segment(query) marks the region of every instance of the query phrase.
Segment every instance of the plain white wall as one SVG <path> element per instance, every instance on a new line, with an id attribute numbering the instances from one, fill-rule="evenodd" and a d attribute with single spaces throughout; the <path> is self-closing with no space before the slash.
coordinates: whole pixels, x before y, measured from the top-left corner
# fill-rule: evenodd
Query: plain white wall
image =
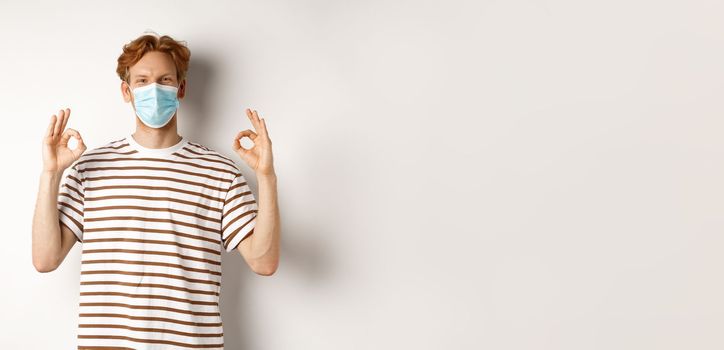
<path id="1" fill-rule="evenodd" d="M 229 147 L 236 132 L 250 127 L 243 108 L 254 108 L 267 118 L 278 173 L 283 242 L 280 269 L 271 277 L 256 276 L 237 255 L 225 254 L 222 306 L 227 349 L 723 349 L 724 283 L 722 276 L 724 237 L 724 120 L 724 40 L 723 3 L 718 1 L 564 1 L 278 1 L 135 1 L 3 2 L 0 6 L 0 92 L 3 129 L 3 224 L 0 344 L 5 348 L 54 349 L 74 347 L 77 313 L 80 246 L 75 246 L 59 269 L 46 275 L 35 271 L 31 262 L 31 224 L 41 165 L 40 139 L 50 116 L 66 106 L 72 109 L 69 126 L 80 130 L 90 148 L 133 132 L 133 109 L 122 101 L 115 65 L 122 46 L 148 28 L 188 42 L 192 55 L 187 97 L 179 110 L 180 133 L 236 159 L 256 190 L 256 178 Z"/>

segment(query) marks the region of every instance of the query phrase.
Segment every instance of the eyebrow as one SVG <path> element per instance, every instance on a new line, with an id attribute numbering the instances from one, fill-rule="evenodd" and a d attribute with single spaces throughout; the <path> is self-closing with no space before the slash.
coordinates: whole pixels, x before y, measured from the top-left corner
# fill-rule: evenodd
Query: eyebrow
<path id="1" fill-rule="evenodd" d="M 148 75 L 144 74 L 138 74 L 133 78 L 148 77 Z M 166 73 L 161 76 L 162 78 L 168 76 L 173 76 L 173 73 Z"/>

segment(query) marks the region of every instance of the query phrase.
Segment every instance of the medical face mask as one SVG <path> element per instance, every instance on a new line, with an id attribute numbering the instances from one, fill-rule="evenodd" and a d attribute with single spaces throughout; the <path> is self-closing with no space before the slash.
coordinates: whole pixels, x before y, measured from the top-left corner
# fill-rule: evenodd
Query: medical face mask
<path id="1" fill-rule="evenodd" d="M 167 124 L 177 110 L 180 104 L 177 95 L 178 87 L 152 83 L 147 85 L 135 88 L 132 91 L 134 98 L 134 104 L 137 116 L 146 125 L 152 128 L 160 128 Z"/>

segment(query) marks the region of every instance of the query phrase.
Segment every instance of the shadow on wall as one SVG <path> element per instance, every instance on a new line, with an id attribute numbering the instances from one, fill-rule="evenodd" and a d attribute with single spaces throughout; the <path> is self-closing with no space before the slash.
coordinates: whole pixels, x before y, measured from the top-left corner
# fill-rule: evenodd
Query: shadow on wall
<path id="1" fill-rule="evenodd" d="M 323 285 L 325 279 L 336 273 L 329 270 L 329 266 L 325 242 L 319 241 L 325 234 L 316 222 L 303 222 L 304 227 L 297 226 L 286 230 L 283 225 L 280 268 L 271 277 L 263 277 L 255 274 L 241 256 L 237 249 L 227 254 L 222 248 L 222 282 L 220 306 L 223 324 L 225 349 L 250 349 L 255 341 L 250 331 L 256 318 L 263 316 L 251 314 L 248 310 L 253 310 L 244 287 L 262 278 L 280 278 L 283 271 L 288 276 L 296 276 L 293 281 L 316 285 Z M 187 91 L 179 110 L 181 121 L 179 127 L 183 126 L 185 137 L 205 145 L 215 144 L 204 136 L 218 134 L 214 129 L 223 128 L 224 121 L 218 116 L 223 115 L 212 106 L 211 99 L 215 90 L 218 65 L 212 55 L 197 51 L 191 61 L 187 78 Z M 216 150 L 230 158 L 242 169 L 243 161 L 230 150 L 231 146 L 230 142 L 220 142 L 223 148 Z M 310 143 L 305 146 L 320 149 L 308 151 L 325 158 L 325 150 L 330 150 L 322 143 Z M 258 200 L 257 182 L 253 173 L 248 174 L 244 172 L 250 187 Z M 306 170 L 313 173 L 321 170 L 325 165 L 311 162 Z M 282 203 L 284 194 L 280 191 L 278 200 Z M 345 157 L 337 160 L 344 164 Z M 305 168 L 298 171 L 305 172 Z M 285 232 L 290 235 L 284 237 Z"/>
<path id="2" fill-rule="evenodd" d="M 220 127 L 221 121 L 215 118 L 216 112 L 211 108 L 210 101 L 214 87 L 215 67 L 213 57 L 201 53 L 195 52 L 190 63 L 187 78 L 186 95 L 182 101 L 179 110 L 179 129 L 183 128 L 183 136 L 192 141 L 207 145 L 206 141 L 203 136 L 212 133 L 212 129 Z M 244 262 L 225 254 L 222 248 L 222 291 L 221 296 L 226 302 L 220 304 L 224 334 L 224 347 L 230 349 L 249 349 L 249 334 L 245 334 L 245 319 L 254 316 L 240 311 L 246 309 L 241 305 L 245 299 L 241 279 L 245 275 L 238 272 Z M 228 156 L 222 149 L 217 151 Z M 238 255 L 238 251 L 233 254 Z"/>
<path id="3" fill-rule="evenodd" d="M 179 119 L 178 123 L 179 129 L 184 126 L 184 136 L 193 141 L 203 143 L 201 136 L 206 135 L 215 127 L 214 118 L 215 111 L 211 110 L 209 103 L 209 98 L 213 90 L 214 70 L 213 58 L 202 53 L 198 57 L 194 56 L 190 62 L 186 80 L 187 80 L 186 94 L 179 108 Z"/>
<path id="4" fill-rule="evenodd" d="M 299 239 L 291 243 L 287 237 L 282 240 L 279 270 L 272 276 L 260 276 L 255 274 L 240 255 L 238 249 L 228 253 L 222 250 L 222 282 L 220 302 L 220 310 L 223 324 L 224 344 L 224 349 L 253 349 L 252 344 L 264 341 L 261 339 L 254 339 L 253 329 L 259 329 L 254 327 L 255 321 L 265 316 L 251 313 L 261 309 L 249 306 L 251 302 L 245 293 L 247 285 L 264 283 L 268 286 L 270 282 L 281 286 L 284 282 L 261 280 L 265 279 L 277 279 L 282 278 L 293 283 L 303 283 L 302 288 L 310 288 L 310 284 L 322 289 L 326 278 L 330 277 L 329 260 L 325 253 L 328 247 L 318 240 L 318 235 L 313 238 Z M 291 235 L 305 236 L 309 230 L 296 228 L 292 231 L 286 230 Z M 299 300 L 286 300 L 283 304 L 299 302 Z M 291 295 L 291 293 L 278 293 L 282 295 Z M 271 329 L 267 331 L 277 331 L 277 329 Z M 267 320 L 267 324 L 274 322 Z"/>

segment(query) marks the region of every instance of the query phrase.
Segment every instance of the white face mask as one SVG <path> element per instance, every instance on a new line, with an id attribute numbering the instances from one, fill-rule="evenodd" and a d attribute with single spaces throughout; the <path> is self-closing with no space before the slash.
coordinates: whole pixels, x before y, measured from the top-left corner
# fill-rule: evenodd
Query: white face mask
<path id="1" fill-rule="evenodd" d="M 136 114 L 143 123 L 152 128 L 160 128 L 166 125 L 171 119 L 179 107 L 180 103 L 177 97 L 178 87 L 159 84 L 157 83 L 150 84 L 133 89 L 134 103 Z"/>

